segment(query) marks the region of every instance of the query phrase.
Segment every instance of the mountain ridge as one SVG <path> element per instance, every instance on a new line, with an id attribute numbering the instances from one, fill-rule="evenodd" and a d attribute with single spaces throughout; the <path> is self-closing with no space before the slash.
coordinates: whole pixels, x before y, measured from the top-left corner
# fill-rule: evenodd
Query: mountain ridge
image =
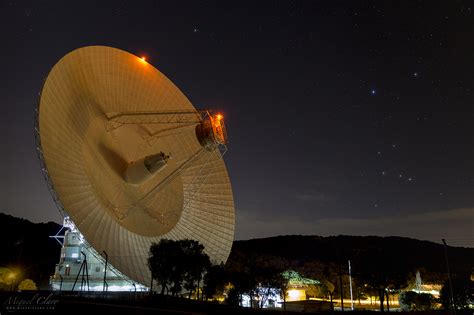
<path id="1" fill-rule="evenodd" d="M 395 236 L 382 237 L 378 236 L 358 236 L 342 235 L 325 237 L 316 235 L 279 235 L 271 237 L 234 241 L 229 259 L 231 261 L 238 253 L 246 255 L 256 254 L 282 258 L 297 266 L 316 261 L 328 264 L 336 264 L 350 259 L 356 261 L 362 257 L 369 261 L 381 250 L 389 249 L 387 259 L 393 260 L 394 265 L 399 264 L 401 270 L 408 270 L 423 269 L 434 273 L 445 274 L 446 268 L 443 245 L 429 241 Z M 23 276 L 31 278 L 43 288 L 47 288 L 49 276 L 53 274 L 55 265 L 59 260 L 60 246 L 56 241 L 48 236 L 55 235 L 62 226 L 54 222 L 33 223 L 26 219 L 0 213 L 0 245 L 3 250 L 0 256 L 0 267 L 18 267 L 24 270 Z M 473 269 L 474 248 L 447 246 L 451 270 L 455 273 L 471 273 Z"/>

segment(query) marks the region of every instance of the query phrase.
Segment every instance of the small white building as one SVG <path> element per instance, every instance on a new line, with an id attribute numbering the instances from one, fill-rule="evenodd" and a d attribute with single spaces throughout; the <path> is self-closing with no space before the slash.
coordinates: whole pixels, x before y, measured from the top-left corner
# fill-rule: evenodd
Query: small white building
<path id="1" fill-rule="evenodd" d="M 66 216 L 62 227 L 66 229 L 64 237 L 58 235 L 54 236 L 62 245 L 59 263 L 55 266 L 55 273 L 50 278 L 50 285 L 52 290 L 71 291 L 148 291 L 148 288 L 131 280 L 116 269 L 111 265 L 106 263 L 105 257 L 102 256 L 86 242 L 83 236 L 76 228 L 73 222 Z M 104 283 L 104 275 L 106 276 Z"/>

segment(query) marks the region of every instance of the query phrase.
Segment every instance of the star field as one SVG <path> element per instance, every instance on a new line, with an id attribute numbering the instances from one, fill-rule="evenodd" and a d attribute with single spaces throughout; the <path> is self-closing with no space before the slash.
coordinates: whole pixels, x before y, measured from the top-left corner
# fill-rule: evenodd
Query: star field
<path id="1" fill-rule="evenodd" d="M 226 3 L 215 1 L 138 1 L 65 3 L 59 1 L 29 2 L 6 1 L 1 5 L 0 20 L 3 51 L 0 100 L 4 111 L 1 118 L 3 153 L 0 158 L 5 172 L 1 189 L 2 211 L 36 220 L 60 220 L 44 184 L 34 150 L 32 117 L 41 83 L 48 71 L 61 56 L 78 47 L 97 44 L 114 46 L 142 56 L 168 76 L 198 108 L 214 108 L 225 113 L 230 142 L 225 159 L 233 185 L 236 208 L 236 238 L 244 238 L 293 233 L 316 234 L 360 234 L 399 235 L 435 240 L 444 237 L 472 247 L 472 215 L 474 207 L 474 132 L 473 128 L 474 80 L 474 23 L 473 4 L 469 1 L 432 2 L 358 1 L 336 3 L 332 1 L 269 1 Z M 412 220 L 400 223 L 399 216 Z M 420 218 L 426 218 L 426 225 L 419 223 Z M 393 224 L 380 226 L 391 219 Z"/>

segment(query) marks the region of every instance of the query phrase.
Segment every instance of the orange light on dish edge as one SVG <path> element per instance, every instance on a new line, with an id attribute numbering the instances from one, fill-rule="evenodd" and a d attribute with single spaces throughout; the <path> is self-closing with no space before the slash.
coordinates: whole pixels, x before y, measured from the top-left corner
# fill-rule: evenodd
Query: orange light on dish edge
<path id="1" fill-rule="evenodd" d="M 141 58 L 140 56 L 140 60 L 143 64 L 144 63 L 148 62 L 146 61 L 146 57 L 142 56 Z"/>

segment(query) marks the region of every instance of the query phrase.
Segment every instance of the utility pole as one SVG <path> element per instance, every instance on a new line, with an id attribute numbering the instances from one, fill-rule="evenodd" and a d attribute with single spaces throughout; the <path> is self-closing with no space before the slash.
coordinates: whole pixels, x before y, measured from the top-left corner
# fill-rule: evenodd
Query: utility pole
<path id="1" fill-rule="evenodd" d="M 454 301 L 454 297 L 452 285 L 451 275 L 450 271 L 448 258 L 447 251 L 447 245 L 445 239 L 442 239 L 443 244 L 444 248 L 446 263 L 448 275 L 449 285 L 450 289 L 450 293 L 451 297 L 450 298 L 451 310 L 451 314 L 454 315 L 456 314 L 455 306 Z"/>
<path id="2" fill-rule="evenodd" d="M 343 292 L 343 286 L 342 271 L 341 262 L 339 265 L 339 270 L 340 286 L 341 303 L 341 311 L 344 311 L 344 304 L 343 297 L 344 299 Z"/>
<path id="3" fill-rule="evenodd" d="M 353 312 L 354 308 L 353 293 L 352 289 L 352 285 L 351 268 L 351 263 L 349 259 L 348 261 L 349 277 L 350 291 L 351 305 L 351 309 Z"/>

